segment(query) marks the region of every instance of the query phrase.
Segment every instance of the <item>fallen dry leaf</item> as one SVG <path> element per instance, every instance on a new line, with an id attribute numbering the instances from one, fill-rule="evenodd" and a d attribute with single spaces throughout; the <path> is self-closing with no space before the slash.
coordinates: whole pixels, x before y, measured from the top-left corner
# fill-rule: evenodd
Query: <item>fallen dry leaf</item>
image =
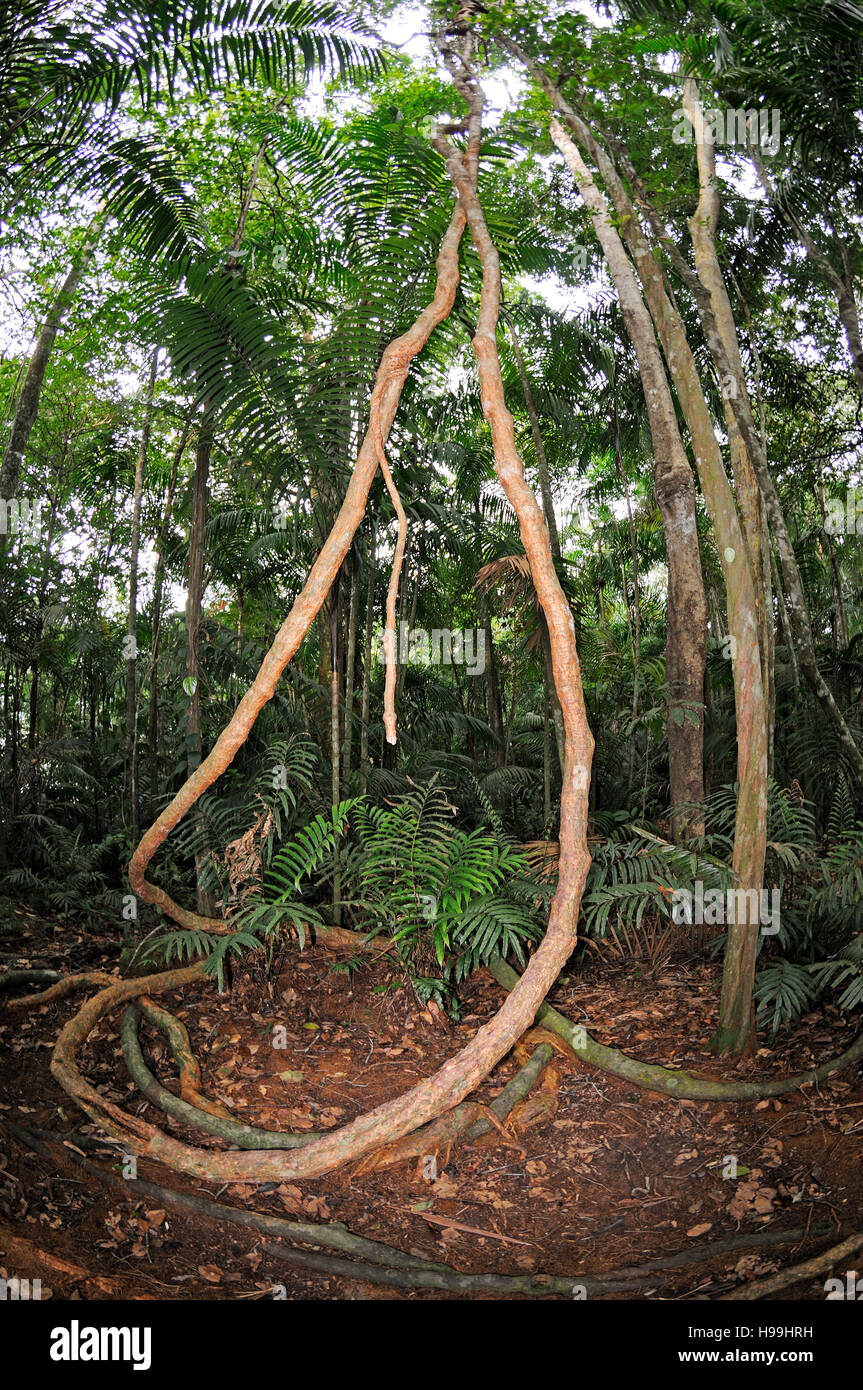
<path id="1" fill-rule="evenodd" d="M 697 1225 L 686 1232 L 686 1235 L 691 1238 L 700 1237 L 712 1229 L 712 1222 L 705 1222 Z"/>

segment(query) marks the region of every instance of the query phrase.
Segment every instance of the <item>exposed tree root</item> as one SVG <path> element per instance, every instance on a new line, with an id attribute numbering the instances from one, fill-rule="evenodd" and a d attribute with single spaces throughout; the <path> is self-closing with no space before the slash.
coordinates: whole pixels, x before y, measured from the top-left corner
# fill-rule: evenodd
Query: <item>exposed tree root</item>
<path id="1" fill-rule="evenodd" d="M 314 1272 L 396 1288 L 437 1288 L 467 1295 L 485 1293 L 542 1297 L 557 1293 L 571 1298 L 575 1288 L 582 1288 L 587 1295 L 631 1291 L 651 1285 L 650 1271 L 619 1280 L 612 1276 L 593 1276 L 462 1274 L 444 1265 L 411 1256 L 381 1243 L 369 1241 L 336 1224 L 317 1225 L 241 1210 L 139 1179 L 122 1179 L 68 1149 L 64 1149 L 64 1158 L 113 1187 L 131 1193 L 138 1193 L 155 1201 L 251 1229 L 296 1244 L 308 1244 L 333 1248 L 362 1259 L 364 1263 L 263 1242 L 261 1248 L 277 1259 Z M 4 1127 L 36 1152 L 54 1162 L 54 1155 L 28 1132 L 3 1120 Z"/>
<path id="2" fill-rule="evenodd" d="M 722 1301 L 749 1301 L 770 1297 L 795 1284 L 821 1275 L 830 1270 L 841 1261 L 854 1255 L 863 1248 L 863 1233 L 858 1232 L 819 1255 L 763 1279 L 734 1290 L 723 1296 Z"/>
<path id="3" fill-rule="evenodd" d="M 170 1012 L 143 996 L 137 1002 L 137 1007 L 146 1018 L 163 1032 L 169 1043 L 179 1074 L 180 1098 L 191 1106 L 214 1117 L 229 1120 L 233 1118 L 228 1110 L 218 1102 L 211 1100 L 201 1092 L 202 1083 L 200 1066 L 192 1050 L 188 1032 L 183 1023 Z"/>
<path id="4" fill-rule="evenodd" d="M 524 1099 L 553 1057 L 553 1048 L 542 1042 L 533 1052 L 517 1074 L 508 1083 L 487 1108 L 476 1102 L 467 1102 L 376 1154 L 369 1155 L 358 1163 L 356 1174 L 377 1170 L 416 1158 L 430 1157 L 462 1137 L 473 1141 L 502 1126 L 517 1104 Z M 508 1141 L 512 1137 L 504 1130 L 504 1136 Z"/>
<path id="5" fill-rule="evenodd" d="M 177 1019 L 167 1011 L 143 999 L 126 1009 L 121 1028 L 121 1040 L 125 1062 L 131 1078 L 148 1099 L 172 1118 L 221 1138 L 244 1149 L 286 1149 L 304 1147 L 322 1136 L 317 1132 L 287 1133 L 242 1124 L 226 1111 L 206 1110 L 189 1095 L 178 1097 L 161 1085 L 145 1063 L 138 1036 L 137 1019 L 139 1011 L 170 1036 L 181 1028 L 188 1045 L 188 1035 Z M 431 1155 L 463 1135 L 472 1141 L 488 1133 L 505 1119 L 517 1104 L 523 1100 L 551 1059 L 553 1050 L 548 1044 L 541 1044 L 488 1108 L 493 1118 L 489 1118 L 484 1107 L 476 1103 L 467 1103 L 386 1149 L 361 1161 L 357 1172 L 385 1167 L 420 1156 Z"/>
<path id="6" fill-rule="evenodd" d="M 130 1005 L 124 1015 L 120 1034 L 125 1064 L 133 1081 L 150 1102 L 181 1123 L 217 1136 L 238 1147 L 246 1149 L 265 1149 L 302 1147 L 320 1137 L 317 1133 L 306 1132 L 299 1134 L 272 1131 L 243 1124 L 230 1115 L 221 1116 L 199 1109 L 189 1098 L 178 1097 L 161 1085 L 148 1068 L 141 1049 L 138 1037 L 138 1009 Z"/>
<path id="7" fill-rule="evenodd" d="M 638 1061 L 589 1037 L 584 1028 L 573 1023 L 545 1002 L 537 1011 L 536 1019 L 564 1039 L 578 1056 L 602 1070 L 649 1090 L 675 1097 L 698 1100 L 744 1100 L 765 1098 L 780 1095 L 809 1084 L 817 1084 L 863 1057 L 863 1032 L 845 1052 L 815 1068 L 782 1079 L 758 1082 L 719 1082 L 693 1077 L 688 1073 Z M 520 978 L 514 969 L 498 958 L 488 966 L 494 978 L 509 991 Z"/>
<path id="8" fill-rule="evenodd" d="M 312 1245 L 336 1250 L 353 1258 L 347 1259 L 294 1250 L 265 1241 L 261 1248 L 273 1257 L 314 1272 L 397 1288 L 438 1288 L 466 1295 L 482 1294 L 572 1297 L 580 1292 L 595 1296 L 620 1292 L 647 1293 L 661 1281 L 661 1273 L 742 1249 L 782 1245 L 825 1234 L 825 1229 L 753 1232 L 687 1248 L 636 1267 L 594 1275 L 579 1273 L 571 1275 L 464 1275 L 440 1263 L 407 1254 L 385 1244 L 357 1236 L 338 1223 L 296 1222 L 229 1206 L 140 1179 L 125 1179 L 83 1157 L 74 1147 L 63 1147 L 62 1158 L 107 1185 L 129 1194 L 139 1194 L 164 1206 L 182 1209 L 216 1220 L 233 1224 L 297 1245 Z M 4 1119 L 0 1124 L 30 1149 L 54 1163 L 56 1155 L 32 1133 Z M 806 1263 L 817 1267 L 816 1274 L 851 1251 L 847 1242 Z M 735 1291 L 731 1297 L 765 1296 L 747 1292 L 769 1282 Z M 40 1137 L 63 1143 L 64 1136 L 37 1129 Z M 854 1249 L 863 1244 L 863 1237 L 856 1235 Z M 76 1142 L 94 1142 L 76 1135 Z"/>
<path id="9" fill-rule="evenodd" d="M 63 1158 L 102 1182 L 128 1194 L 137 1194 L 220 1221 L 224 1221 L 295 1243 L 329 1247 L 371 1262 L 411 1268 L 445 1269 L 446 1265 L 424 1260 L 354 1234 L 338 1222 L 322 1224 L 290 1220 L 220 1204 L 203 1197 L 160 1186 L 143 1179 L 127 1179 L 88 1160 L 65 1143 L 87 1144 L 87 1136 L 76 1136 L 74 1140 L 65 1141 L 65 1136 L 44 1130 L 26 1130 L 4 1119 L 0 1123 L 20 1141 L 53 1163 L 56 1157 L 36 1136 L 64 1144 Z"/>
<path id="10" fill-rule="evenodd" d="M 49 985 L 59 981 L 63 978 L 60 972 L 47 969 L 13 969 L 0 974 L 0 992 L 5 991 L 26 984 L 34 985 L 38 984 Z"/>
<path id="11" fill-rule="evenodd" d="M 34 1006 L 51 1003 L 92 986 L 117 984 L 117 977 L 100 971 L 87 972 L 66 976 L 57 976 L 55 972 L 34 971 L 32 972 L 8 972 L 0 978 L 0 989 L 12 987 L 8 982 L 11 976 L 29 976 L 32 983 L 44 983 L 49 974 L 56 982 L 40 993 L 20 996 L 5 1002 L 6 1009 L 26 1009 Z M 26 979 L 19 979 L 16 983 L 27 983 Z"/>

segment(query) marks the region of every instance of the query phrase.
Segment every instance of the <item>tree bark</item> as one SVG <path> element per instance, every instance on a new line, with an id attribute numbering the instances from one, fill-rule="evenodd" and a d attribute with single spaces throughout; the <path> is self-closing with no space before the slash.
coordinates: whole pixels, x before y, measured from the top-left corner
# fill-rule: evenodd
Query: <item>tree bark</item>
<path id="1" fill-rule="evenodd" d="M 103 217 L 99 214 L 88 231 L 84 245 L 68 273 L 50 308 L 37 339 L 16 404 L 9 437 L 0 468 L 0 499 L 10 500 L 16 493 L 21 469 L 30 435 L 37 418 L 48 361 L 58 332 L 85 274 L 103 227 Z M 5 533 L 0 533 L 0 554 L 6 546 L 7 538 Z"/>
<path id="2" fill-rule="evenodd" d="M 360 773 L 363 792 L 367 790 L 369 763 L 369 732 L 371 668 L 374 621 L 374 610 L 376 567 L 376 550 L 374 524 L 369 529 L 369 565 L 363 651 L 363 671 L 361 705 L 360 750 Z"/>
<path id="3" fill-rule="evenodd" d="M 202 758 L 202 742 L 200 688 L 201 665 L 200 656 L 200 632 L 204 586 L 205 542 L 209 472 L 213 439 L 213 422 L 211 407 L 206 403 L 199 428 L 192 488 L 192 508 L 189 541 L 189 562 L 186 613 L 186 676 L 191 689 L 186 721 L 187 773 L 190 778 L 199 770 Z M 206 855 L 202 846 L 195 855 L 197 888 L 196 897 L 198 913 L 209 914 L 215 910 L 213 900 L 203 885 Z M 202 844 L 206 835 L 206 823 L 200 812 L 195 812 Z"/>
<path id="4" fill-rule="evenodd" d="M 666 678 L 668 693 L 667 729 L 672 820 L 676 835 L 686 838 L 703 833 L 703 688 L 706 659 L 706 632 L 707 612 L 698 542 L 694 479 L 678 428 L 674 406 L 650 316 L 643 302 L 634 273 L 619 236 L 610 219 L 606 199 L 594 181 L 575 143 L 556 116 L 550 126 L 553 141 L 561 152 L 592 215 L 594 227 L 616 288 L 626 328 L 636 353 L 654 449 L 654 486 L 663 521 L 668 567 Z"/>
<path id="5" fill-rule="evenodd" d="M 129 591 L 127 622 L 125 692 L 126 758 L 130 804 L 130 823 L 133 843 L 139 838 L 140 826 L 138 790 L 137 692 L 136 688 L 137 662 L 137 610 L 141 507 L 146 463 L 149 446 L 159 349 L 155 349 L 152 356 L 144 403 L 144 410 L 134 476 L 130 552 Z"/>

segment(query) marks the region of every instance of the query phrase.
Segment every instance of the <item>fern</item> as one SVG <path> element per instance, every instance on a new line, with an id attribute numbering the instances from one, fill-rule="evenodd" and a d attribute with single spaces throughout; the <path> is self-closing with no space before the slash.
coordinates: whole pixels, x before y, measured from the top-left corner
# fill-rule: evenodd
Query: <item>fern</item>
<path id="1" fill-rule="evenodd" d="M 863 1005 L 863 933 L 859 933 L 852 938 L 833 959 L 810 965 L 809 970 L 819 989 L 838 989 L 840 985 L 845 984 L 845 989 L 836 1001 L 838 1008 L 849 1011 L 855 1009 Z"/>
<path id="2" fill-rule="evenodd" d="M 806 966 L 797 964 L 786 959 L 780 959 L 757 972 L 754 993 L 756 1008 L 756 1017 L 759 1024 L 763 1024 L 770 1018 L 770 1035 L 775 1036 L 781 1026 L 794 1022 L 811 1006 L 818 994 L 818 987 Z"/>

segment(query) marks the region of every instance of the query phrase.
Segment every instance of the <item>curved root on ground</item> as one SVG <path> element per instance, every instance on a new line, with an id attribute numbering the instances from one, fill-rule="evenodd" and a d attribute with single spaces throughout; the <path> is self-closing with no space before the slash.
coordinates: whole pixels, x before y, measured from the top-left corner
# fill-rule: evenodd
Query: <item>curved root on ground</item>
<path id="1" fill-rule="evenodd" d="M 5 1001 L 4 1007 L 9 1010 L 18 1009 L 25 1009 L 33 1006 L 51 1003 L 87 988 L 104 984 L 116 984 L 118 977 L 100 971 L 86 972 L 60 977 L 56 972 L 40 971 L 17 971 L 8 973 L 0 978 L 6 984 L 0 983 L 0 989 L 11 987 L 9 980 L 10 976 L 19 976 L 18 980 L 11 983 L 25 983 L 29 981 L 35 983 L 46 983 L 48 976 L 53 976 L 54 982 L 46 989 L 36 994 L 24 995 Z"/>
<path id="2" fill-rule="evenodd" d="M 73 1145 L 93 1143 L 87 1136 L 74 1136 L 74 1140 L 43 1130 L 28 1131 L 2 1119 L 0 1124 L 31 1150 L 56 1163 L 56 1157 L 40 1138 L 63 1144 L 63 1159 L 109 1186 L 154 1200 L 160 1206 L 177 1208 L 221 1222 L 228 1222 L 297 1246 L 309 1245 L 337 1250 L 351 1259 L 335 1258 L 264 1241 L 260 1247 L 275 1258 L 315 1272 L 399 1288 L 438 1288 L 469 1296 L 481 1293 L 543 1297 L 558 1295 L 570 1299 L 579 1292 L 592 1297 L 621 1292 L 646 1293 L 663 1282 L 663 1273 L 743 1249 L 771 1247 L 822 1237 L 828 1233 L 827 1227 L 781 1231 L 756 1231 L 692 1246 L 637 1267 L 608 1271 L 597 1275 L 581 1272 L 573 1274 L 465 1275 L 446 1265 L 406 1253 L 382 1243 L 357 1236 L 339 1223 L 298 1222 L 232 1207 L 199 1196 L 160 1186 L 143 1179 L 125 1179 L 82 1156 Z M 821 1268 L 842 1255 L 848 1242 L 808 1262 Z M 737 1298 L 748 1297 L 746 1289 L 761 1286 L 747 1286 L 732 1295 Z"/>
<path id="3" fill-rule="evenodd" d="M 781 1079 L 759 1082 L 719 1082 L 695 1077 L 684 1071 L 641 1062 L 590 1038 L 583 1027 L 572 1022 L 546 1002 L 537 1010 L 536 1019 L 566 1041 L 578 1057 L 609 1073 L 645 1089 L 681 1099 L 726 1101 L 759 1099 L 777 1096 L 806 1085 L 818 1083 L 863 1057 L 863 1032 L 845 1052 L 815 1068 Z M 509 992 L 521 978 L 513 968 L 498 958 L 489 967 L 495 979 Z"/>

